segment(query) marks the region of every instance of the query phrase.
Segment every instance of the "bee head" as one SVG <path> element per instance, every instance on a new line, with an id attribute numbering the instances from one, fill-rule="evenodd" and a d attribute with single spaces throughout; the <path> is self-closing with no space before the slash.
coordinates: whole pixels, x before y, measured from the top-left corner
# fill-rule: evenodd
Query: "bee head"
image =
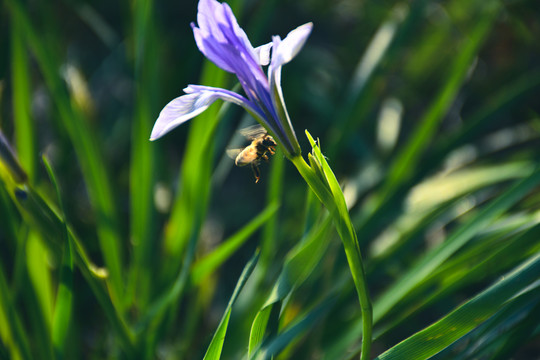
<path id="1" fill-rule="evenodd" d="M 267 147 L 271 147 L 277 146 L 277 143 L 275 141 L 270 135 L 266 135 L 264 139 L 263 140 L 263 145 Z"/>

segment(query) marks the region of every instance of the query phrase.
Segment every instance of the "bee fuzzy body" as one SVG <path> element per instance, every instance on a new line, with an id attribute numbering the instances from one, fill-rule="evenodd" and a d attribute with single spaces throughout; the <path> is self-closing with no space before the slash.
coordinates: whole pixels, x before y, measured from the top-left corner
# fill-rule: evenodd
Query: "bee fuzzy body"
<path id="1" fill-rule="evenodd" d="M 241 150 L 232 150 L 228 151 L 228 154 L 235 159 L 235 164 L 240 167 L 242 166 L 251 165 L 256 181 L 256 184 L 260 179 L 260 171 L 258 167 L 262 160 L 269 162 L 269 155 L 274 155 L 277 144 L 273 138 L 260 126 L 256 126 L 254 127 L 248 128 L 241 131 L 242 134 L 252 141 L 250 145 Z"/>

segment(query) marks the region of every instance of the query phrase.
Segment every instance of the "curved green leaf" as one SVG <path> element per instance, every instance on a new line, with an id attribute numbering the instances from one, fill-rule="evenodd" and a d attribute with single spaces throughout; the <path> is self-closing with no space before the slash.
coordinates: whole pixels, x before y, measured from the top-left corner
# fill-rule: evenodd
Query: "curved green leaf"
<path id="1" fill-rule="evenodd" d="M 226 308 L 225 312 L 215 333 L 204 357 L 205 360 L 216 360 L 220 359 L 225 337 L 233 305 L 256 265 L 259 257 L 259 251 L 257 251 L 246 265 L 238 281 L 232 296 Z"/>
<path id="2" fill-rule="evenodd" d="M 101 249 L 109 275 L 111 297 L 116 306 L 123 305 L 118 301 L 123 290 L 122 279 L 122 257 L 120 249 L 120 239 L 118 229 L 118 222 L 114 198 L 101 149 L 97 138 L 87 122 L 87 117 L 80 107 L 74 105 L 66 87 L 58 73 L 61 62 L 56 58 L 57 54 L 53 44 L 43 41 L 31 20 L 25 8 L 18 1 L 8 0 L 6 3 L 11 15 L 21 26 L 26 37 L 27 42 L 36 59 L 59 113 L 60 124 L 66 129 L 77 155 L 88 190 L 89 196 L 98 218 L 97 227 Z"/>
<path id="3" fill-rule="evenodd" d="M 260 350 L 253 354 L 250 359 L 264 360 L 271 359 L 278 354 L 289 344 L 303 334 L 314 325 L 314 323 L 326 314 L 333 306 L 336 300 L 335 296 L 329 296 L 316 307 L 305 314 L 299 319 L 289 326 L 275 338 L 270 339 L 269 343 Z"/>
<path id="4" fill-rule="evenodd" d="M 466 223 L 449 236 L 443 244 L 424 256 L 385 293 L 377 301 L 374 308 L 374 319 L 379 320 L 387 314 L 396 303 L 397 303 L 413 289 L 428 277 L 432 272 L 461 247 L 488 224 L 521 199 L 535 187 L 540 183 L 540 168 L 537 168 L 534 173 L 510 187 L 511 188 L 494 200 Z"/>
<path id="5" fill-rule="evenodd" d="M 64 208 L 62 198 L 60 194 L 60 190 L 52 167 L 46 157 L 42 155 L 42 159 L 57 195 L 60 209 L 60 215 L 63 225 L 63 235 L 64 241 L 62 261 L 62 265 L 60 271 L 60 284 L 59 282 L 53 316 L 52 330 L 53 344 L 55 352 L 60 358 L 64 348 L 72 312 L 73 270 L 73 249 L 66 222 Z"/>
<path id="6" fill-rule="evenodd" d="M 249 341 L 248 354 L 251 355 L 261 344 L 267 332 L 268 321 L 272 312 L 274 306 L 278 304 L 282 301 L 298 286 L 309 276 L 324 254 L 329 243 L 330 238 L 329 233 L 331 222 L 331 217 L 327 216 L 318 226 L 313 227 L 303 240 L 288 252 L 283 269 L 276 282 L 271 293 L 265 303 L 257 314 L 252 324 Z"/>
<path id="7" fill-rule="evenodd" d="M 540 271 L 540 254 L 537 254 L 511 272 L 502 277 L 502 279 L 440 320 L 398 344 L 377 357 L 378 360 L 417 359 L 426 359 L 438 353 L 475 328 L 497 312 L 505 303 L 513 298 L 516 294 L 538 279 Z"/>

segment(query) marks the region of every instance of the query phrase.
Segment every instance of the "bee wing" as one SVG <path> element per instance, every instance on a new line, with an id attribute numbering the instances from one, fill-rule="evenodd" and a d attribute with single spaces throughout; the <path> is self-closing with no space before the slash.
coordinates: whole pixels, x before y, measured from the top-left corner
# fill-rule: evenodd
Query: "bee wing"
<path id="1" fill-rule="evenodd" d="M 228 149 L 227 148 L 226 153 L 231 159 L 235 160 L 240 153 L 241 153 L 243 149 Z"/>
<path id="2" fill-rule="evenodd" d="M 239 133 L 247 138 L 247 139 L 252 140 L 256 139 L 263 135 L 267 134 L 267 133 L 266 129 L 259 124 L 251 126 L 250 126 L 243 129 L 239 130 Z"/>

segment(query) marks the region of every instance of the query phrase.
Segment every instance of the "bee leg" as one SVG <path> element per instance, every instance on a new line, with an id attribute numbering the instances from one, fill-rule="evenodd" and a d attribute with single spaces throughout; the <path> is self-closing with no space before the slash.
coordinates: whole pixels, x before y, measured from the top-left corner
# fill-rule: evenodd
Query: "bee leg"
<path id="1" fill-rule="evenodd" d="M 260 179 L 260 171 L 257 165 L 253 163 L 252 162 L 251 167 L 253 172 L 256 180 L 255 179 L 255 183 L 258 183 Z"/>
<path id="2" fill-rule="evenodd" d="M 272 156 L 273 155 L 275 154 L 275 148 L 273 147 L 268 147 L 268 150 Z"/>
<path id="3" fill-rule="evenodd" d="M 267 162 L 269 161 L 269 158 L 267 154 L 266 153 L 262 155 L 261 158 Z"/>

